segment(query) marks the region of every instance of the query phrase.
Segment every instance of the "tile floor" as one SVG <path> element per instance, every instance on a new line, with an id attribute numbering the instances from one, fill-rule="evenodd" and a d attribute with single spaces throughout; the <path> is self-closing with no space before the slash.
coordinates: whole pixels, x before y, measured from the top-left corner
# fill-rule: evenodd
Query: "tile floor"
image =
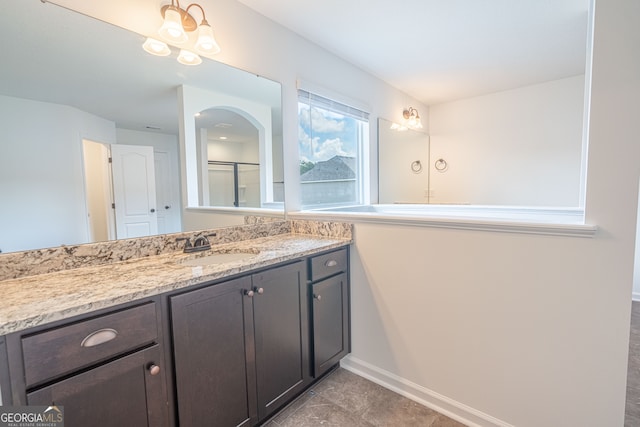
<path id="1" fill-rule="evenodd" d="M 640 426 L 640 302 L 633 302 L 632 305 L 629 353 L 627 379 L 627 390 L 625 420 L 625 427 L 636 427 Z"/>
<path id="2" fill-rule="evenodd" d="M 339 367 L 264 425 L 266 427 L 309 427 L 313 426 L 362 427 L 463 427 L 464 425 L 348 371 Z"/>
<path id="3" fill-rule="evenodd" d="M 339 367 L 266 423 L 263 427 L 310 427 L 315 426 L 340 427 L 465 427 L 460 423 Z M 625 421 L 625 427 L 640 427 L 640 302 L 633 302 L 632 309 Z"/>

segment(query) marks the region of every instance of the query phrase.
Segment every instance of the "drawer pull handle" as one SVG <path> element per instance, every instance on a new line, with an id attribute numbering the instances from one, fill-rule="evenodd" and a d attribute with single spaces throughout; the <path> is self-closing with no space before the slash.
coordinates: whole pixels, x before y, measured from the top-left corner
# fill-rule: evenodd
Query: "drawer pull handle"
<path id="1" fill-rule="evenodd" d="M 336 260 L 332 259 L 325 262 L 325 264 L 326 267 L 334 267 L 338 265 L 338 262 Z"/>
<path id="2" fill-rule="evenodd" d="M 110 341 L 116 338 L 118 334 L 116 330 L 108 328 L 104 328 L 93 332 L 86 336 L 81 343 L 81 347 L 93 347 Z"/>

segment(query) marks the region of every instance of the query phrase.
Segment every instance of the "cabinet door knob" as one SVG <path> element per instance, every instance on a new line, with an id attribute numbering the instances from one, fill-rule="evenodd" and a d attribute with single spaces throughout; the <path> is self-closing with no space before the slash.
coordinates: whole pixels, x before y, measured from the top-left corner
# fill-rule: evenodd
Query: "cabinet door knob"
<path id="1" fill-rule="evenodd" d="M 154 376 L 160 373 L 161 368 L 157 365 L 153 364 L 151 364 L 148 369 L 149 373 L 153 376 Z"/>
<path id="2" fill-rule="evenodd" d="M 319 301 L 322 299 L 321 295 L 317 294 L 313 294 L 313 298 Z"/>
<path id="3" fill-rule="evenodd" d="M 264 293 L 264 289 L 262 287 L 258 288 L 256 288 L 258 287 L 254 288 L 254 291 L 261 295 Z"/>
<path id="4" fill-rule="evenodd" d="M 254 291 L 252 290 L 245 290 L 244 294 L 249 297 L 253 297 L 254 295 Z"/>

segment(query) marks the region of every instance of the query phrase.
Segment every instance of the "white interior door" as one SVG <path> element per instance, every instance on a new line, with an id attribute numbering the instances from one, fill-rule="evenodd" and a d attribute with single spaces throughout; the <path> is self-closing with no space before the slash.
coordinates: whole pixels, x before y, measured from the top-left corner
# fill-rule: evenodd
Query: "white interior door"
<path id="1" fill-rule="evenodd" d="M 158 234 L 156 203 L 155 174 L 153 148 L 145 146 L 119 145 L 111 145 L 112 167 L 116 225 L 116 235 L 117 239 L 139 237 Z"/>
<path id="2" fill-rule="evenodd" d="M 171 151 L 160 151 L 154 147 L 154 155 L 156 179 L 158 233 L 163 234 L 172 233 L 181 231 L 180 206 L 178 183 L 179 178 L 172 165 Z"/>

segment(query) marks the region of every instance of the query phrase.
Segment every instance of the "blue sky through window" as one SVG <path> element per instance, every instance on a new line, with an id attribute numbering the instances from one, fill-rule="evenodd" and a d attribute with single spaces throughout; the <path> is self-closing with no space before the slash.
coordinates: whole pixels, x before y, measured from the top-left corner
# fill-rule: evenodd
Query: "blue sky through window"
<path id="1" fill-rule="evenodd" d="M 304 103 L 298 103 L 299 113 L 299 145 L 300 161 L 309 161 L 315 163 L 319 161 L 325 161 L 337 155 L 339 156 L 356 157 L 358 140 L 358 120 L 348 116 L 318 107 L 311 107 Z"/>

